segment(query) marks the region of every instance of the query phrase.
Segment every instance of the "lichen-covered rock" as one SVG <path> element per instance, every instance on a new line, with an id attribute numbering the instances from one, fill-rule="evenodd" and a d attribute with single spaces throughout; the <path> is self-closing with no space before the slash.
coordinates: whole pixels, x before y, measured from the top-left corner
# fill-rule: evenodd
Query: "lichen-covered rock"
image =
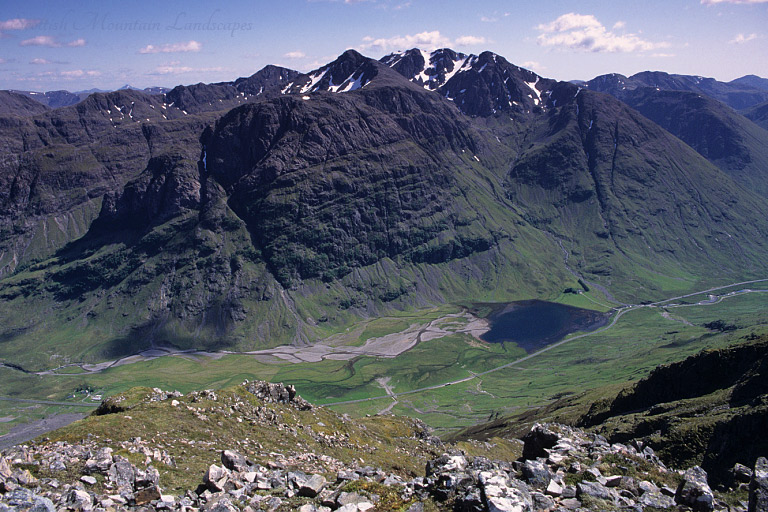
<path id="1" fill-rule="evenodd" d="M 614 496 L 610 490 L 605 486 L 597 482 L 592 482 L 584 481 L 577 484 L 577 499 L 583 496 L 587 496 L 608 501 L 613 501 Z"/>
<path id="2" fill-rule="evenodd" d="M 486 503 L 488 512 L 528 512 L 532 510 L 533 505 L 530 493 L 522 482 L 510 479 L 505 473 L 497 471 L 484 471 L 479 473 L 479 481 Z"/>
<path id="3" fill-rule="evenodd" d="M 544 425 L 538 423 L 521 439 L 524 441 L 523 454 L 523 459 L 535 459 L 539 457 L 546 457 L 550 454 L 546 450 L 555 446 L 555 445 L 561 437 L 559 434 L 551 430 Z"/>
<path id="4" fill-rule="evenodd" d="M 756 462 L 749 488 L 749 512 L 761 512 L 768 511 L 768 460 L 764 457 L 759 457 Z"/>
<path id="5" fill-rule="evenodd" d="M 285 385 L 281 383 L 271 383 L 264 381 L 245 381 L 243 384 L 248 391 L 253 394 L 261 400 L 268 403 L 277 403 L 288 404 L 300 410 L 312 410 L 312 405 L 297 394 L 294 385 Z"/>
<path id="6" fill-rule="evenodd" d="M 225 468 L 235 471 L 248 471 L 249 467 L 247 460 L 241 453 L 231 450 L 224 450 L 221 455 L 221 461 Z"/>
<path id="7" fill-rule="evenodd" d="M 679 485 L 675 497 L 675 501 L 680 504 L 689 506 L 698 512 L 709 512 L 715 509 L 714 495 L 707 482 L 707 473 L 701 468 L 696 466 L 684 472 L 683 479 Z"/>
<path id="8" fill-rule="evenodd" d="M 552 479 L 552 474 L 548 466 L 543 462 L 536 460 L 528 460 L 523 463 L 521 470 L 523 479 L 529 484 L 537 488 L 546 489 Z"/>

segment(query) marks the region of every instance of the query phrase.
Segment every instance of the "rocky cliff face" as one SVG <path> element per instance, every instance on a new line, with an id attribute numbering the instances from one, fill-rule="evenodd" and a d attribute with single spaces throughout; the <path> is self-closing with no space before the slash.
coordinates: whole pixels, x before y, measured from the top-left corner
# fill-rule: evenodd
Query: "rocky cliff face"
<path id="1" fill-rule="evenodd" d="M 597 404 L 580 420 L 583 426 L 599 426 L 599 431 L 615 440 L 643 437 L 667 460 L 679 465 L 696 461 L 710 472 L 715 482 L 729 481 L 728 469 L 738 462 L 751 466 L 768 448 L 765 437 L 760 434 L 768 425 L 766 406 L 768 394 L 768 342 L 763 340 L 738 345 L 725 349 L 701 353 L 678 363 L 657 368 L 646 378 L 620 394 L 608 404 Z"/>

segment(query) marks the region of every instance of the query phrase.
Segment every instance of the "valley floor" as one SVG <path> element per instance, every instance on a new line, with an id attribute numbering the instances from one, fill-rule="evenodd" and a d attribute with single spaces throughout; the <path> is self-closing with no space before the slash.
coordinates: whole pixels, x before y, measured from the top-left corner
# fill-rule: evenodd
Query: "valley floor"
<path id="1" fill-rule="evenodd" d="M 185 391 L 232 384 L 249 377 L 295 384 L 302 395 L 314 402 L 354 416 L 389 413 L 419 417 L 441 431 L 448 431 L 499 415 L 545 404 L 555 398 L 604 385 L 639 379 L 657 365 L 679 360 L 704 348 L 725 346 L 745 336 L 768 331 L 763 314 L 768 298 L 758 281 L 720 287 L 644 305 L 628 305 L 617 308 L 609 325 L 595 332 L 574 335 L 531 355 L 514 346 L 479 342 L 477 338 L 487 327 L 485 321 L 466 312 L 427 311 L 413 317 L 376 319 L 310 347 L 285 347 L 249 353 L 184 352 L 161 349 L 98 365 L 78 367 L 70 365 L 38 375 L 20 372 L 8 367 L 0 368 L 0 381 L 10 397 L 59 401 L 73 405 L 0 402 L 0 416 L 8 420 L 0 424 L 0 435 L 9 431 L 13 426 L 63 412 L 81 411 L 73 396 L 97 404 L 87 396 L 110 395 L 140 384 Z"/>

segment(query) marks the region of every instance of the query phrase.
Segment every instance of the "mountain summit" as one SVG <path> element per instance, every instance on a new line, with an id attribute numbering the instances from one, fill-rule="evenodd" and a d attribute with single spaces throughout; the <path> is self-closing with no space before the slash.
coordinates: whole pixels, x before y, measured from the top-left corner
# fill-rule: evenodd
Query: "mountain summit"
<path id="1" fill-rule="evenodd" d="M 479 55 L 467 55 L 448 49 L 439 49 L 430 53 L 417 49 L 413 49 L 403 52 L 391 54 L 382 58 L 381 62 L 391 67 L 411 81 L 431 91 L 435 91 L 456 104 L 461 111 L 470 115 L 489 116 L 497 112 L 529 113 L 534 110 L 545 108 L 548 103 L 551 89 L 555 81 L 542 78 L 531 71 L 515 66 L 502 57 L 490 52 L 484 52 Z"/>

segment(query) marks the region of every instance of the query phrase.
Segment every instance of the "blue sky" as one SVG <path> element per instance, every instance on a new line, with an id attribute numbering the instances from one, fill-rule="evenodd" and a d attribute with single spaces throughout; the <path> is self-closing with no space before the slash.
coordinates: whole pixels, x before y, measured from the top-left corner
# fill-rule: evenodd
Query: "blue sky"
<path id="1" fill-rule="evenodd" d="M 233 1 L 226 4 L 164 1 L 101 2 L 16 1 L 0 0 L 0 88 L 35 90 L 117 88 L 127 83 L 139 87 L 225 81 L 251 74 L 270 63 L 306 71 L 328 62 L 350 47 L 376 59 L 397 49 L 450 47 L 468 54 L 491 50 L 544 76 L 563 80 L 588 79 L 611 71 L 629 75 L 646 69 L 707 76 L 727 81 L 750 73 L 768 77 L 768 0 L 569 1 L 489 0 L 484 1 L 426 0 L 329 0 Z"/>

